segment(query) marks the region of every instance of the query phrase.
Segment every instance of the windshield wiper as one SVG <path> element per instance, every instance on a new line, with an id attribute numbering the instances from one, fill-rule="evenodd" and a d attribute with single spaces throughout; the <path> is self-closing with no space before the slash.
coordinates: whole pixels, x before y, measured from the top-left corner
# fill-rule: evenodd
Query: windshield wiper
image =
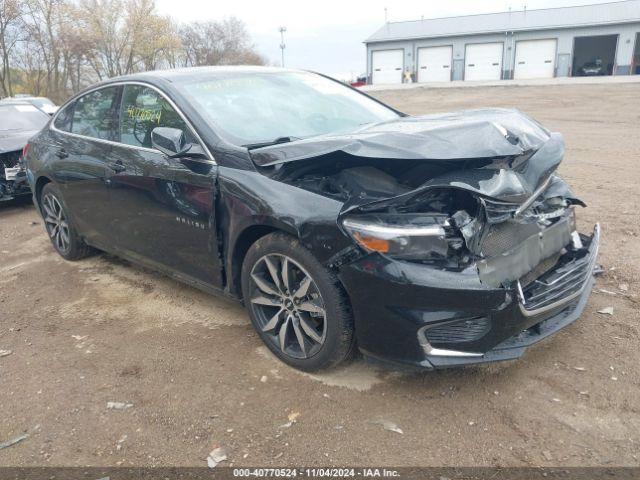
<path id="1" fill-rule="evenodd" d="M 284 143 L 288 143 L 296 140 L 300 140 L 300 137 L 290 136 L 282 136 L 270 141 L 250 144 L 246 144 L 243 146 L 251 150 L 252 149 L 265 147 Z"/>

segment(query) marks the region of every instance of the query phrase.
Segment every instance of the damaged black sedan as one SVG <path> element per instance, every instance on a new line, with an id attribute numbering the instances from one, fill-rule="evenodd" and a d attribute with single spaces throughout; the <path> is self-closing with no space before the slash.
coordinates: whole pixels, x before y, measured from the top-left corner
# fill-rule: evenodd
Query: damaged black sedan
<path id="1" fill-rule="evenodd" d="M 307 371 L 335 366 L 357 349 L 369 357 L 428 369 L 518 358 L 526 348 L 579 318 L 591 290 L 599 239 L 598 225 L 589 236 L 576 231 L 575 208 L 584 205 L 555 172 L 565 152 L 562 138 L 516 110 L 495 109 L 410 117 L 360 92 L 325 77 L 307 72 L 266 68 L 210 67 L 148 73 L 118 78 L 93 86 L 67 102 L 43 131 L 31 141 L 25 161 L 35 200 L 55 249 L 67 260 L 79 259 L 96 248 L 157 269 L 197 287 L 243 300 L 256 330 L 269 349 L 288 364 Z"/>

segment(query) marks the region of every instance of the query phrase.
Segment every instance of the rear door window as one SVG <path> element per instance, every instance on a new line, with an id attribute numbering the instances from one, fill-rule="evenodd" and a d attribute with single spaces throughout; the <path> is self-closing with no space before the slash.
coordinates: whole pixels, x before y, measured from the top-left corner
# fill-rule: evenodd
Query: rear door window
<path id="1" fill-rule="evenodd" d="M 125 144 L 139 147 L 152 148 L 151 139 L 151 131 L 157 127 L 169 127 L 182 130 L 185 134 L 188 143 L 196 143 L 195 138 L 184 121 L 163 95 L 151 88 L 141 85 L 125 85 L 123 95 L 120 116 L 120 142 Z"/>
<path id="2" fill-rule="evenodd" d="M 107 87 L 87 94 L 77 100 L 73 112 L 71 132 L 77 134 L 89 137 L 107 140 L 115 140 L 116 132 L 116 122 L 118 87 Z"/>

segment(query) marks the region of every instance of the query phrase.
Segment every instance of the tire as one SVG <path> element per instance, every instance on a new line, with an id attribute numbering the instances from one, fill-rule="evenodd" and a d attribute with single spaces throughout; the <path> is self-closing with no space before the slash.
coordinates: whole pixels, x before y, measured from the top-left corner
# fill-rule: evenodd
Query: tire
<path id="1" fill-rule="evenodd" d="M 286 364 L 304 371 L 314 371 L 331 368 L 347 360 L 352 354 L 355 344 L 353 317 L 348 299 L 337 277 L 327 269 L 294 237 L 281 233 L 273 233 L 261 238 L 250 247 L 244 259 L 242 269 L 242 289 L 244 301 L 255 329 L 268 348 Z"/>
<path id="2" fill-rule="evenodd" d="M 58 188 L 53 183 L 48 183 L 43 187 L 40 197 L 40 207 L 44 222 L 46 231 L 55 250 L 65 259 L 71 261 L 79 260 L 86 257 L 92 253 L 93 249 L 84 243 L 77 231 L 68 213 L 68 209 L 65 204 Z"/>

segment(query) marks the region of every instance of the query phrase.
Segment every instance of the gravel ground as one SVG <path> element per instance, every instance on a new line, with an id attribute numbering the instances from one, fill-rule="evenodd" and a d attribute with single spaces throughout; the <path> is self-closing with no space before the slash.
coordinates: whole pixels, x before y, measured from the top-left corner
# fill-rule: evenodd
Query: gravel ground
<path id="1" fill-rule="evenodd" d="M 292 370 L 270 356 L 253 331 L 241 306 L 207 295 L 162 276 L 103 254 L 75 263 L 64 262 L 50 247 L 40 218 L 29 204 L 0 208 L 0 349 L 12 352 L 0 358 L 0 443 L 28 432 L 29 438 L 0 451 L 0 465 L 205 466 L 207 454 L 218 445 L 228 450 L 226 465 L 342 465 L 445 466 L 460 465 L 541 466 L 640 465 L 639 327 L 640 229 L 637 210 L 640 205 L 640 135 L 639 84 L 453 89 L 416 89 L 374 93 L 401 110 L 414 114 L 486 106 L 516 106 L 567 137 L 567 157 L 560 170 L 589 207 L 579 212 L 579 223 L 587 231 L 598 220 L 604 227 L 600 262 L 605 269 L 580 321 L 531 349 L 520 361 L 434 373 L 410 374 L 378 369 L 360 360 L 330 373 L 311 376 Z M 403 433 L 385 430 L 376 418 L 395 423 Z M 133 404 L 124 410 L 108 409 L 107 401 Z M 613 307 L 613 316 L 596 313 L 604 307 Z"/>

